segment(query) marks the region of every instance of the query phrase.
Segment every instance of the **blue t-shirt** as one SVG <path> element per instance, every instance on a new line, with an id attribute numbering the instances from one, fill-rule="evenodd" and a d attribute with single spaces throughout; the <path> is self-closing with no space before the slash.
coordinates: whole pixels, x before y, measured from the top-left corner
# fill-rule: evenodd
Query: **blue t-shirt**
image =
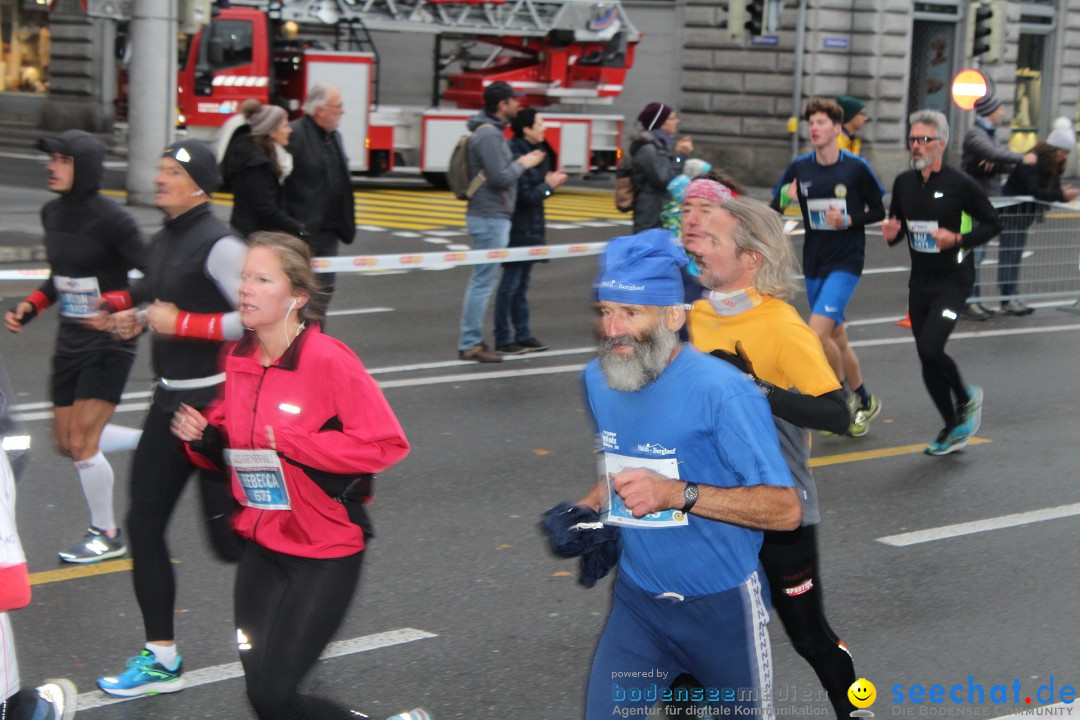
<path id="1" fill-rule="evenodd" d="M 794 486 L 781 452 L 768 403 L 757 387 L 729 364 L 718 361 L 685 344 L 677 356 L 656 380 L 637 392 L 617 392 L 608 386 L 596 359 L 589 364 L 584 375 L 587 396 L 604 452 L 643 458 L 674 458 L 678 463 L 680 479 L 706 485 L 729 487 L 762 485 Z M 675 592 L 691 598 L 721 592 L 741 584 L 757 568 L 762 532 L 690 514 L 687 526 L 668 528 L 621 527 L 622 551 L 619 570 L 635 585 L 651 593 Z"/>
<path id="2" fill-rule="evenodd" d="M 833 271 L 846 271 L 858 276 L 862 273 L 865 257 L 865 223 L 881 219 L 884 214 L 882 199 L 885 191 L 865 159 L 841 150 L 838 161 L 830 166 L 819 165 L 813 152 L 801 156 L 791 163 L 774 190 L 774 197 L 778 196 L 782 187 L 797 177 L 799 185 L 798 197 L 806 230 L 803 251 L 803 271 L 806 277 L 823 278 Z M 829 202 L 843 205 L 851 222 L 848 228 L 841 230 L 829 228 L 823 221 Z M 865 218 L 869 214 L 873 219 Z"/>

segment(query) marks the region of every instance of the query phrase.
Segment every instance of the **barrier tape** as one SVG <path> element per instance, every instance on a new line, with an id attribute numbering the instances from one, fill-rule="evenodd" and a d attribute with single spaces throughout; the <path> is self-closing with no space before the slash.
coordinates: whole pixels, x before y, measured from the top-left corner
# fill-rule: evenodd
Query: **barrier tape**
<path id="1" fill-rule="evenodd" d="M 501 249 L 376 255 L 355 256 L 319 257 L 311 259 L 314 272 L 327 273 L 376 273 L 389 270 L 442 268 L 530 260 L 541 260 L 591 256 L 601 254 L 606 246 L 606 242 L 517 247 Z M 12 270 L 0 270 L 0 280 L 43 280 L 50 276 L 49 268 L 31 268 Z M 137 271 L 132 271 L 128 277 L 142 277 Z"/>

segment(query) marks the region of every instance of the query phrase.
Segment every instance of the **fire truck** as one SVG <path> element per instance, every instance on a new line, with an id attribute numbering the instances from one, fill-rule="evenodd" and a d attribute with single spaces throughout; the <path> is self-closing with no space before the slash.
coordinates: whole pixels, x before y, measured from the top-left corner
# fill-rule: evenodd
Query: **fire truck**
<path id="1" fill-rule="evenodd" d="M 216 9 L 211 20 L 185 39 L 179 63 L 177 121 L 181 133 L 209 142 L 222 157 L 235 131 L 245 122 L 238 109 L 248 97 L 284 106 L 293 118 L 302 115 L 305 92 L 317 82 L 331 83 L 341 90 L 346 111 L 340 129 L 353 173 L 374 175 L 395 170 L 419 172 L 436 184 L 444 182 L 452 148 L 466 130 L 466 119 L 482 104 L 483 89 L 493 81 L 506 81 L 523 95 L 521 104 L 540 107 L 558 103 L 603 105 L 619 95 L 641 36 L 617 0 L 295 0 L 270 5 L 234 0 L 230 6 Z M 380 105 L 377 87 L 393 69 L 381 68 L 370 35 L 373 30 L 435 34 L 437 59 L 444 39 L 486 44 L 493 49 L 479 67 L 443 74 L 433 67 L 436 98 L 457 107 L 438 108 Z M 617 166 L 622 137 L 622 116 L 585 113 L 545 113 L 548 141 L 558 154 L 560 169 L 574 175 Z"/>

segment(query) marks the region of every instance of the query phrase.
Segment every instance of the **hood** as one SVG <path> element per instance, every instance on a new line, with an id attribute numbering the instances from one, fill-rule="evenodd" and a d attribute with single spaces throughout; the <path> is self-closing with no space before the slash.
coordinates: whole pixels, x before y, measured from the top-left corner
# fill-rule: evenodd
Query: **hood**
<path id="1" fill-rule="evenodd" d="M 70 130 L 49 138 L 42 138 L 39 142 L 39 149 L 47 153 L 56 153 L 74 157 L 74 175 L 72 188 L 69 194 L 73 195 L 95 192 L 100 188 L 103 175 L 103 165 L 105 154 L 105 147 L 99 139 L 90 133 L 80 130 Z"/>
<path id="2" fill-rule="evenodd" d="M 501 130 L 506 127 L 506 123 L 493 116 L 481 111 L 470 117 L 467 122 L 467 127 L 470 132 L 475 132 L 477 128 L 484 124 L 492 124 Z"/>

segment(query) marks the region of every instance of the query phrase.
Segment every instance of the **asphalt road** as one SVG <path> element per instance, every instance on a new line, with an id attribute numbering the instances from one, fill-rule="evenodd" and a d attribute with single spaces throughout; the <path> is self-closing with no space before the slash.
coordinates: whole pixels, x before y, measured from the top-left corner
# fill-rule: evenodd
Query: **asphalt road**
<path id="1" fill-rule="evenodd" d="M 338 639 L 359 640 L 318 665 L 308 685 L 379 717 L 422 704 L 441 719 L 514 720 L 580 718 L 590 656 L 610 603 L 609 580 L 588 591 L 575 583 L 576 564 L 550 556 L 536 525 L 544 509 L 583 493 L 594 471 L 589 423 L 580 396 L 579 369 L 590 358 L 593 341 L 589 291 L 596 259 L 555 260 L 535 268 L 531 293 L 534 331 L 553 349 L 493 366 L 457 362 L 455 346 L 466 268 L 340 278 L 328 330 L 348 342 L 379 380 L 414 446 L 409 458 L 380 477 L 373 513 L 377 534 L 367 555 L 360 592 Z M 938 714 L 1001 716 L 1022 709 L 1041 684 L 1080 686 L 1080 556 L 1080 489 L 1077 485 L 1080 317 L 1043 306 L 1033 316 L 962 324 L 948 347 L 968 379 L 987 389 L 980 443 L 947 458 L 927 458 L 918 449 L 938 431 L 939 421 L 924 389 L 909 332 L 892 324 L 905 309 L 906 254 L 869 239 L 868 270 L 852 305 L 850 335 L 856 342 L 868 384 L 885 408 L 867 437 L 816 440 L 814 456 L 831 462 L 816 469 L 824 517 L 819 532 L 829 618 L 854 655 L 858 672 L 878 686 L 877 715 Z M 13 614 L 22 676 L 28 685 L 50 676 L 70 676 L 83 692 L 80 716 L 102 720 L 166 718 L 251 718 L 238 674 L 231 611 L 231 568 L 210 559 L 196 515 L 194 493 L 187 493 L 169 532 L 179 580 L 177 636 L 192 686 L 174 695 L 105 704 L 93 679 L 117 672 L 142 643 L 141 623 L 124 562 L 95 567 L 86 575 L 57 563 L 55 552 L 77 538 L 88 518 L 72 465 L 50 450 L 50 425 L 41 412 L 56 314 L 48 313 L 17 338 L 5 333 L 0 346 L 37 446 L 32 468 L 19 489 L 19 526 L 35 583 L 32 606 Z M 772 632 L 778 705 L 790 712 L 829 714 L 816 680 L 773 622 Z M 928 705 L 893 702 L 894 686 L 969 684 L 969 675 L 988 692 L 984 703 Z M 1051 508 L 1065 517 L 1025 516 L 1026 523 L 951 536 L 939 530 L 911 545 L 888 545 L 881 538 Z M 137 427 L 151 380 L 144 344 L 115 422 Z M 358 252 L 415 252 L 433 249 L 423 238 L 371 233 L 354 246 Z M 551 243 L 599 241 L 627 230 L 619 224 L 552 231 Z M 38 204 L 46 197 L 0 177 L 0 208 Z M 113 455 L 120 507 L 125 507 L 130 453 Z M 0 305 L 6 307 L 33 287 L 27 282 L 0 282 Z M 991 686 L 1021 684 L 1019 703 L 991 699 Z"/>

